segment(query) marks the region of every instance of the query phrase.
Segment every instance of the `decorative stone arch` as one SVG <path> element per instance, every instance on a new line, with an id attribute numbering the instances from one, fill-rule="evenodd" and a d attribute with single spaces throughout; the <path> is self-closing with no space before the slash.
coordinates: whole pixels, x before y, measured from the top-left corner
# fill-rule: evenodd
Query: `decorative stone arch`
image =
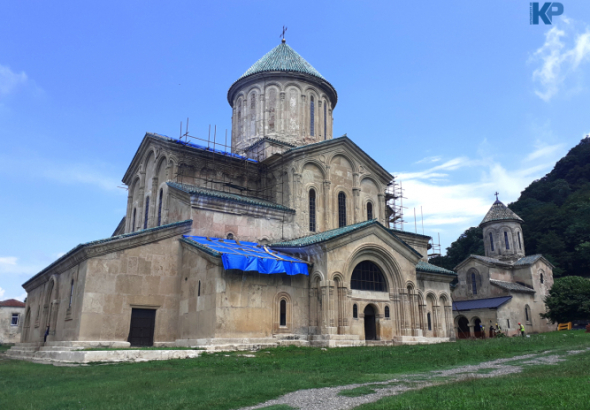
<path id="1" fill-rule="evenodd" d="M 162 167 L 167 167 L 168 165 L 168 159 L 165 153 L 161 153 L 156 159 L 155 175 L 159 177 Z"/>
<path id="2" fill-rule="evenodd" d="M 278 92 L 284 91 L 283 88 L 283 84 L 279 83 L 281 82 L 273 81 L 271 81 L 264 84 L 264 95 L 267 95 L 267 91 L 271 88 L 276 88 Z"/>
<path id="3" fill-rule="evenodd" d="M 143 165 L 143 169 L 146 173 L 148 171 L 147 168 L 148 165 L 152 155 L 153 155 L 154 160 L 154 164 L 155 163 L 158 157 L 158 153 L 155 147 L 151 146 L 147 149 L 143 162 L 142 160 Z"/>
<path id="4" fill-rule="evenodd" d="M 24 319 L 22 334 L 21 338 L 21 342 L 27 342 L 30 336 L 31 318 L 31 310 L 30 306 L 27 306 Z"/>
<path id="5" fill-rule="evenodd" d="M 310 334 L 319 334 L 322 324 L 322 295 L 320 286 L 325 278 L 324 274 L 320 271 L 316 270 L 310 275 L 309 284 L 309 306 Z"/>
<path id="6" fill-rule="evenodd" d="M 452 305 L 450 296 L 445 292 L 440 292 L 438 296 L 439 298 L 439 303 L 440 307 L 439 310 L 441 314 L 440 321 L 442 330 L 440 336 L 449 338 L 453 339 L 455 338 L 453 322 Z"/>
<path id="7" fill-rule="evenodd" d="M 402 286 L 401 269 L 393 256 L 382 246 L 372 243 L 361 244 L 355 249 L 351 253 L 345 263 L 344 279 L 349 284 L 355 267 L 361 262 L 368 260 L 374 263 L 380 268 L 386 282 L 386 288 L 389 289 L 390 294 L 395 292 Z"/>
<path id="8" fill-rule="evenodd" d="M 334 325 L 338 327 L 338 334 L 345 334 L 346 332 L 345 326 L 348 326 L 348 283 L 345 282 L 345 276 L 340 272 L 335 272 L 330 275 L 334 285 L 334 310 L 336 314 Z"/>
<path id="9" fill-rule="evenodd" d="M 324 180 L 326 180 L 328 175 L 328 171 L 323 163 L 316 158 L 307 158 L 301 162 L 292 170 L 296 173 L 302 174 L 306 165 L 308 164 L 312 164 L 318 167 L 322 173 Z"/>
<path id="10" fill-rule="evenodd" d="M 353 173 L 357 173 L 359 172 L 357 163 L 356 162 L 346 151 L 342 150 L 337 150 L 330 155 L 326 162 L 331 166 L 333 161 L 335 157 L 340 156 L 341 156 L 348 160 L 348 161 L 351 165 L 351 166 Z"/>
<path id="11" fill-rule="evenodd" d="M 478 328 L 482 321 L 479 317 L 480 316 L 474 315 L 476 316 L 472 316 L 469 322 L 470 325 L 473 329 L 473 335 L 477 338 L 483 337 L 482 336 L 480 329 Z"/>
<path id="12" fill-rule="evenodd" d="M 459 315 L 454 319 L 456 330 L 457 328 L 457 334 L 459 339 L 466 339 L 471 337 L 470 326 L 468 318 L 463 315 Z"/>
<path id="13" fill-rule="evenodd" d="M 295 88 L 300 94 L 302 93 L 302 89 L 300 85 L 297 82 L 289 81 L 285 83 L 284 83 L 282 92 L 283 91 L 285 91 L 285 92 L 290 88 Z"/>
<path id="14" fill-rule="evenodd" d="M 332 195 L 330 202 L 334 205 L 330 206 L 329 204 L 326 208 L 328 208 L 327 212 L 332 215 L 332 223 L 334 227 L 339 227 L 339 197 L 340 192 L 344 192 L 346 199 L 345 206 L 346 204 L 346 226 L 350 225 L 354 223 L 354 199 L 353 192 L 351 188 L 344 185 L 336 185 L 331 191 Z"/>
<path id="15" fill-rule="evenodd" d="M 278 292 L 274 299 L 273 318 L 273 333 L 291 333 L 293 328 L 292 313 L 292 300 L 290 294 L 286 292 Z"/>
<path id="16" fill-rule="evenodd" d="M 56 275 L 52 275 L 47 282 L 45 290 L 43 309 L 43 322 L 41 338 L 43 338 L 47 326 L 49 326 L 49 335 L 55 335 L 55 328 L 57 321 L 57 315 L 59 307 L 59 287 L 58 278 Z"/>
<path id="17" fill-rule="evenodd" d="M 379 312 L 379 308 L 377 304 L 370 302 L 362 306 L 362 313 L 358 316 L 363 318 L 364 326 L 364 330 L 365 340 L 379 340 L 381 332 L 380 325 L 380 320 L 378 320 L 382 318 L 383 314 Z M 370 315 L 366 314 L 369 312 L 373 313 Z"/>
<path id="18" fill-rule="evenodd" d="M 320 96 L 324 94 L 317 90 L 319 89 L 309 85 L 305 87 L 304 92 L 308 94 L 313 93 L 316 97 L 320 98 L 322 97 Z"/>
<path id="19" fill-rule="evenodd" d="M 524 308 L 525 313 L 524 318 L 525 316 L 525 322 L 526 324 L 531 326 L 533 325 L 532 316 L 532 312 L 529 304 L 526 304 Z"/>
<path id="20" fill-rule="evenodd" d="M 439 337 L 441 332 L 440 317 L 439 301 L 437 295 L 432 291 L 428 291 L 426 294 L 426 310 L 427 314 L 426 323 L 426 328 L 431 332 L 433 337 Z M 430 314 L 430 323 L 428 319 L 429 319 L 428 314 Z M 430 327 L 428 329 L 428 324 L 432 325 Z"/>
<path id="21" fill-rule="evenodd" d="M 262 87 L 258 84 L 254 84 L 247 88 L 246 94 L 249 95 L 252 93 L 250 92 L 256 91 L 259 93 L 263 93 Z"/>
<path id="22" fill-rule="evenodd" d="M 482 275 L 477 268 L 471 267 L 466 273 L 466 283 L 468 287 L 467 290 L 467 294 L 472 295 L 479 295 L 482 288 Z M 475 286 L 474 288 L 473 281 L 475 278 Z"/>
<path id="23" fill-rule="evenodd" d="M 506 245 L 504 236 L 504 232 L 508 232 L 508 238 L 510 249 L 507 250 L 514 253 L 516 253 L 515 245 L 514 240 L 515 233 L 514 229 L 510 226 L 506 225 L 501 225 L 501 226 L 497 228 L 497 229 L 501 235 L 501 239 L 502 249 L 506 250 Z"/>

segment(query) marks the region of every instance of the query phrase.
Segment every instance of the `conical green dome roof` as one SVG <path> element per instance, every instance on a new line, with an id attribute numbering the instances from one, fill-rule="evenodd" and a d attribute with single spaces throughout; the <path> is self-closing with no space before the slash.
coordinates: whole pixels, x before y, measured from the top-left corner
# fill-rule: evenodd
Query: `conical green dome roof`
<path id="1" fill-rule="evenodd" d="M 325 80 L 323 76 L 292 48 L 283 42 L 266 54 L 246 71 L 238 80 L 242 79 L 251 75 L 263 72 L 278 71 L 305 73 Z"/>

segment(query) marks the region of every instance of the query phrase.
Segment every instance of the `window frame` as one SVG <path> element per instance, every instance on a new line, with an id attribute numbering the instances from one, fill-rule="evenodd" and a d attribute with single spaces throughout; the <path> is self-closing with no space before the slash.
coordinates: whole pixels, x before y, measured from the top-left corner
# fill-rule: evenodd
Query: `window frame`
<path id="1" fill-rule="evenodd" d="M 143 229 L 147 229 L 148 225 L 149 217 L 149 208 L 150 196 L 148 196 L 146 197 L 145 206 L 145 215 L 144 220 Z"/>
<path id="2" fill-rule="evenodd" d="M 287 328 L 287 301 L 285 298 L 281 298 L 279 304 L 279 327 L 282 328 Z"/>
<path id="3" fill-rule="evenodd" d="M 158 209 L 157 222 L 157 226 L 161 226 L 162 213 L 163 201 L 163 188 L 161 188 L 160 191 Z"/>
<path id="4" fill-rule="evenodd" d="M 12 313 L 11 318 L 11 326 L 18 326 L 20 319 L 20 314 L 18 313 Z M 16 323 L 14 323 L 14 319 L 16 318 Z"/>
<path id="5" fill-rule="evenodd" d="M 506 231 L 504 231 L 505 247 L 506 250 L 510 250 L 508 235 L 508 232 Z"/>
<path id="6" fill-rule="evenodd" d="M 309 232 L 316 232 L 317 227 L 316 214 L 316 207 L 317 195 L 315 189 L 311 188 L 308 193 L 309 221 Z"/>
<path id="7" fill-rule="evenodd" d="M 370 260 L 365 260 L 358 263 L 353 270 L 350 281 L 350 286 L 352 290 L 368 291 L 375 292 L 388 292 L 387 281 L 380 267 L 374 262 Z"/>
<path id="8" fill-rule="evenodd" d="M 353 319 L 358 319 L 358 306 L 355 302 L 355 304 L 353 304 Z"/>
<path id="9" fill-rule="evenodd" d="M 491 248 L 491 252 L 495 252 L 493 236 L 493 233 L 491 232 L 489 232 L 490 242 Z"/>
<path id="10" fill-rule="evenodd" d="M 315 128 L 314 124 L 315 120 L 315 103 L 314 96 L 310 96 L 310 136 L 315 136 Z"/>
<path id="11" fill-rule="evenodd" d="M 367 219 L 368 221 L 374 219 L 373 214 L 373 206 L 372 202 L 367 202 Z"/>
<path id="12" fill-rule="evenodd" d="M 384 317 L 387 319 L 391 318 L 390 317 L 390 310 L 389 306 L 386 305 L 384 308 Z"/>
<path id="13" fill-rule="evenodd" d="M 472 271 L 471 273 L 472 289 L 472 293 L 473 295 L 477 295 L 477 277 L 475 273 L 475 272 Z"/>
<path id="14" fill-rule="evenodd" d="M 346 194 L 343 190 L 338 193 L 337 199 L 338 205 L 338 224 L 339 228 L 347 226 L 346 198 Z"/>

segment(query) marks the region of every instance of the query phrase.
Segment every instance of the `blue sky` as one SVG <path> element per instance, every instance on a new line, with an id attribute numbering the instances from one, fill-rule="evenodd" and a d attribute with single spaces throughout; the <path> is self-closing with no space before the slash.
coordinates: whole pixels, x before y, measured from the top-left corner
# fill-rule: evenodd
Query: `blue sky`
<path id="1" fill-rule="evenodd" d="M 553 25 L 530 25 L 528 1 L 471 2 L 329 1 L 152 2 L 145 1 L 89 2 L 1 1 L 0 21 L 0 213 L 2 217 L 0 241 L 0 299 L 25 297 L 21 283 L 79 243 L 110 236 L 126 210 L 126 191 L 117 187 L 146 130 L 172 136 L 178 135 L 180 122 L 189 117 L 191 134 L 205 137 L 209 123 L 223 130 L 230 127 L 231 112 L 225 96 L 230 85 L 258 59 L 278 44 L 282 25 L 288 26 L 286 41 L 336 87 L 340 100 L 334 112 L 334 136 L 346 134 L 404 183 L 407 227 L 413 231 L 413 208 L 423 206 L 425 234 L 440 234 L 443 250 L 466 229 L 479 223 L 498 192 L 505 203 L 514 201 L 528 184 L 551 170 L 553 164 L 590 131 L 590 3 L 585 0 L 563 2 L 565 13 L 553 19 Z"/>

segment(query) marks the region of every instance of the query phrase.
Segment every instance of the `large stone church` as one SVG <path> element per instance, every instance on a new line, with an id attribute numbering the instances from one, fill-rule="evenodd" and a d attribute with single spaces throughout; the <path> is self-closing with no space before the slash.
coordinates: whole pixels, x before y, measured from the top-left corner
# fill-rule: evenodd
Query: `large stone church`
<path id="1" fill-rule="evenodd" d="M 454 338 L 450 284 L 457 274 L 426 262 L 430 237 L 390 228 L 386 189 L 394 177 L 346 136 L 333 138 L 333 114 L 339 98 L 334 87 L 283 40 L 232 84 L 226 96 L 232 111 L 231 148 L 221 149 L 218 143 L 146 133 L 122 180 L 128 188 L 127 212 L 112 237 L 79 245 L 23 284 L 27 294 L 22 341 L 32 343 L 43 341 L 80 346 L 240 346 L 293 344 L 319 346 L 438 342 Z"/>

